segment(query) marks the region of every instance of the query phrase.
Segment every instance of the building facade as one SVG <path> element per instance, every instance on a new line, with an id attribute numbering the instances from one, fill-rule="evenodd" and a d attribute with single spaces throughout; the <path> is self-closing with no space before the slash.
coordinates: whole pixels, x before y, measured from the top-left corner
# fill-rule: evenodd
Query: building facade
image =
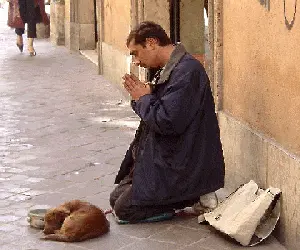
<path id="1" fill-rule="evenodd" d="M 238 1 L 225 0 L 214 2 L 222 3 L 220 21 L 218 25 L 220 32 L 219 36 L 222 46 L 222 52 L 219 56 L 221 65 L 219 69 L 219 109 L 218 113 L 226 162 L 226 185 L 233 186 L 246 182 L 251 178 L 264 187 L 272 186 L 282 189 L 281 210 L 281 217 L 276 232 L 277 238 L 289 249 L 298 249 L 300 242 L 300 188 L 299 183 L 300 171 L 300 71 L 296 65 L 300 60 L 300 51 L 297 45 L 300 41 L 300 35 L 298 31 L 300 24 L 299 16 L 296 10 L 297 1 L 242 0 Z"/>
<path id="2" fill-rule="evenodd" d="M 121 0 L 117 1 L 113 0 L 53 0 L 51 3 L 51 39 L 56 45 L 66 45 L 69 49 L 77 51 L 96 50 L 98 57 L 99 73 L 102 74 L 113 82 L 120 84 L 122 76 L 128 71 L 133 70 L 130 64 L 131 59 L 126 48 L 126 38 L 131 29 L 138 23 L 144 20 L 154 21 L 162 25 L 165 30 L 171 35 L 176 42 L 181 41 L 191 53 L 203 61 L 205 52 L 204 43 L 204 23 L 203 10 L 204 0 L 187 0 L 183 1 L 163 0 Z M 179 14 L 182 21 L 178 22 Z M 146 72 L 140 72 L 141 75 Z"/>

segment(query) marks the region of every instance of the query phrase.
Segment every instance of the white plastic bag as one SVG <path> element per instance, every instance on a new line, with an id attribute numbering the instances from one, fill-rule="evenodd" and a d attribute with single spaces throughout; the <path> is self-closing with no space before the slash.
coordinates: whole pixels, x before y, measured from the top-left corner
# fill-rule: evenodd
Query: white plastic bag
<path id="1" fill-rule="evenodd" d="M 230 236 L 244 246 L 254 246 L 269 236 L 274 229 L 280 215 L 280 197 L 281 191 L 277 188 L 273 188 L 271 187 L 265 190 L 259 188 L 255 182 L 251 180 L 249 183 L 245 184 L 239 188 L 222 202 L 218 207 L 211 212 L 204 214 L 205 220 L 216 229 Z"/>

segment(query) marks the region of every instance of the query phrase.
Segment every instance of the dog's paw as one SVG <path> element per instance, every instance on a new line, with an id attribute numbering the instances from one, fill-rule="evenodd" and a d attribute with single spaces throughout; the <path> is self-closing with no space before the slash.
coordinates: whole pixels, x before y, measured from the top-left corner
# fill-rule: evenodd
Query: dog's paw
<path id="1" fill-rule="evenodd" d="M 48 235 L 45 236 L 45 235 L 41 236 L 38 238 L 41 240 L 47 240 L 46 236 Z"/>
<path id="2" fill-rule="evenodd" d="M 60 241 L 61 242 L 68 242 L 73 241 L 70 238 L 62 234 L 50 234 L 48 235 L 44 235 L 46 236 L 39 238 L 42 240 Z"/>

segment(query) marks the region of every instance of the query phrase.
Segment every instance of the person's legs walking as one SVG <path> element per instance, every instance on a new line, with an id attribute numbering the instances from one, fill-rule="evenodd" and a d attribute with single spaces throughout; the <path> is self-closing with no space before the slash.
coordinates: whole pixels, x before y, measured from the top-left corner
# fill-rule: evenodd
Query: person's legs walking
<path id="1" fill-rule="evenodd" d="M 20 51 L 21 53 L 23 50 L 24 45 L 23 40 L 23 36 L 25 29 L 23 28 L 17 28 L 16 27 L 15 32 L 17 35 L 17 40 L 16 44 Z M 18 0 L 19 6 L 19 10 L 21 18 L 25 24 L 26 22 L 26 0 Z"/>
<path id="2" fill-rule="evenodd" d="M 35 50 L 33 46 L 33 42 L 37 35 L 36 32 L 36 11 L 35 7 L 34 0 L 26 0 L 27 16 L 27 30 L 28 46 L 28 50 L 31 56 L 35 56 L 36 54 Z"/>
<path id="3" fill-rule="evenodd" d="M 36 23 L 34 22 L 29 22 L 28 25 L 27 36 L 28 38 L 32 38 L 32 39 L 37 37 L 36 28 Z"/>
<path id="4" fill-rule="evenodd" d="M 24 28 L 17 28 L 16 27 L 15 32 L 18 36 L 22 36 L 24 34 L 25 30 Z"/>
<path id="5" fill-rule="evenodd" d="M 32 56 L 36 55 L 33 45 L 34 38 L 36 38 L 36 14 L 35 1 L 33 0 L 18 0 L 19 5 L 19 9 L 21 17 L 24 23 L 27 23 L 27 28 L 28 48 L 29 54 Z M 15 29 L 18 36 L 17 44 L 22 42 L 23 41 L 22 37 L 19 37 L 20 35 L 17 32 L 21 32 L 21 30 L 20 30 Z M 22 49 L 18 46 L 20 50 Z"/>
<path id="6" fill-rule="evenodd" d="M 25 24 L 27 21 L 27 0 L 18 0 L 19 8 L 19 10 L 21 18 Z"/>
<path id="7" fill-rule="evenodd" d="M 20 51 L 21 52 L 23 52 L 23 48 L 24 46 L 23 41 L 23 37 L 22 35 L 24 34 L 24 30 L 26 29 L 22 28 L 17 28 L 16 27 L 15 32 L 17 35 L 17 39 L 16 44 Z"/>

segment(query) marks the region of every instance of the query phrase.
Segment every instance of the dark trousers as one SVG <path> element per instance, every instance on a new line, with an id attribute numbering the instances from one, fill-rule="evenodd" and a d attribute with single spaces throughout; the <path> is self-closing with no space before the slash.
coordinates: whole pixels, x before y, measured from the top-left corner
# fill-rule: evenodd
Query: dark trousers
<path id="1" fill-rule="evenodd" d="M 119 219 L 129 221 L 133 223 L 143 220 L 150 217 L 156 216 L 163 213 L 172 212 L 176 209 L 181 209 L 186 207 L 191 206 L 199 200 L 185 201 L 167 205 L 147 206 L 138 206 L 132 204 L 132 179 L 127 176 L 120 183 L 113 191 L 110 195 L 110 205 L 114 210 Z"/>
<path id="2" fill-rule="evenodd" d="M 34 4 L 34 0 L 19 0 L 19 8 L 21 17 L 24 23 L 27 23 L 27 37 L 30 38 L 36 38 L 36 29 L 37 17 L 37 13 L 39 13 L 39 7 L 35 7 Z M 15 31 L 17 35 L 23 35 L 25 30 L 22 28 L 16 28 Z"/>

